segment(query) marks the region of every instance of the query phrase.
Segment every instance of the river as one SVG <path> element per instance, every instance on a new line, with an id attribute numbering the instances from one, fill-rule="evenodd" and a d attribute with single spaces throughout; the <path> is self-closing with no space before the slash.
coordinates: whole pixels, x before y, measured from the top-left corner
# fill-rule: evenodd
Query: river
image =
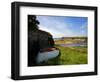
<path id="1" fill-rule="evenodd" d="M 60 46 L 69 47 L 81 46 L 86 46 L 85 42 L 84 44 L 82 43 L 73 43 L 71 44 L 59 44 Z"/>

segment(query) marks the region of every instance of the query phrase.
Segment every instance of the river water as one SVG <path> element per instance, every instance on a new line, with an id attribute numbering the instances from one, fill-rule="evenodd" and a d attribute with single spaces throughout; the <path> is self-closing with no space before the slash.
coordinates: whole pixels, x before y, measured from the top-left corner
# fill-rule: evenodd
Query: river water
<path id="1" fill-rule="evenodd" d="M 81 46 L 86 46 L 86 44 L 80 43 L 74 43 L 70 44 L 60 44 L 60 46 L 69 47 Z"/>

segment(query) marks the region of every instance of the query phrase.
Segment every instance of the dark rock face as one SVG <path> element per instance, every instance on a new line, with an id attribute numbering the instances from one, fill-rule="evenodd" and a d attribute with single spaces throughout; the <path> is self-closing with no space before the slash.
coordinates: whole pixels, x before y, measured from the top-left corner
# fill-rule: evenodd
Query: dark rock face
<path id="1" fill-rule="evenodd" d="M 53 48 L 54 46 L 54 41 L 51 34 L 50 33 L 37 29 L 40 27 L 36 26 L 40 23 L 36 20 L 36 16 L 31 15 L 33 16 L 29 15 L 28 18 L 28 66 L 36 66 L 37 64 L 36 65 L 36 60 L 38 52 L 42 49 L 49 48 Z"/>
<path id="2" fill-rule="evenodd" d="M 44 31 L 38 30 L 34 31 L 29 31 L 28 36 L 28 65 L 31 66 L 36 65 L 36 58 L 39 51 L 46 48 L 53 48 L 54 46 L 54 42 L 52 37 L 53 36 L 48 33 Z"/>
<path id="3" fill-rule="evenodd" d="M 39 30 L 38 33 L 39 33 L 38 37 L 39 45 L 40 49 L 51 48 L 55 47 L 54 46 L 54 41 L 51 34 L 48 33 L 44 31 Z"/>
<path id="4" fill-rule="evenodd" d="M 28 66 L 32 66 L 36 65 L 36 58 L 39 50 L 39 46 L 37 45 L 39 45 L 37 41 L 38 40 L 38 36 L 37 38 L 38 34 L 39 33 L 30 31 L 28 34 Z"/>

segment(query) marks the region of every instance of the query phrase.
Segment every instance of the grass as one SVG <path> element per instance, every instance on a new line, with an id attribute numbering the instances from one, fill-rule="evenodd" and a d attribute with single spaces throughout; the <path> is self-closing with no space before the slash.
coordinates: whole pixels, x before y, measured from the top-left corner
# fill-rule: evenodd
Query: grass
<path id="1" fill-rule="evenodd" d="M 88 58 L 87 47 L 85 46 L 80 46 L 70 47 L 72 46 L 68 47 L 66 47 L 59 45 L 62 44 L 68 44 L 75 43 L 79 43 L 83 41 L 82 39 L 72 39 L 74 40 L 70 39 L 66 39 L 62 40 L 56 40 L 55 43 L 55 47 L 59 49 L 61 53 L 61 55 L 59 57 L 49 60 L 46 62 L 42 62 L 41 64 L 42 66 L 49 65 L 70 65 L 83 64 L 87 64 L 88 62 Z"/>
<path id="2" fill-rule="evenodd" d="M 60 49 L 61 53 L 60 60 L 59 60 L 61 65 L 67 65 L 80 64 L 87 64 L 87 47 L 81 47 L 83 46 L 77 47 L 64 47 L 57 45 L 55 46 Z"/>
<path id="3" fill-rule="evenodd" d="M 61 54 L 59 57 L 60 58 L 55 58 L 50 60 L 46 62 L 42 62 L 41 64 L 42 66 L 49 65 L 70 65 L 83 64 L 87 64 L 88 63 L 87 58 L 87 47 L 80 46 L 74 47 L 65 47 L 57 45 L 54 45 L 60 50 Z"/>

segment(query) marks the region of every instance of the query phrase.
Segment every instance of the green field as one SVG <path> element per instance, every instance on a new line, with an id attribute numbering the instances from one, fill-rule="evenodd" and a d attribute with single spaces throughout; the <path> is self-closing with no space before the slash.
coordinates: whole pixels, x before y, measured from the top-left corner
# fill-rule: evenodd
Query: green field
<path id="1" fill-rule="evenodd" d="M 48 61 L 46 63 L 44 62 L 41 63 L 42 66 L 49 65 L 70 65 L 83 64 L 87 64 L 88 63 L 87 58 L 87 47 L 80 46 L 76 47 L 65 47 L 57 45 L 54 45 L 60 50 L 61 54 L 59 57 L 60 58 L 55 58 Z"/>
<path id="2" fill-rule="evenodd" d="M 56 46 L 59 50 L 60 48 L 61 53 L 60 60 L 59 58 L 60 63 L 59 64 L 63 65 L 67 65 L 80 64 L 87 64 L 87 47 L 80 46 L 76 47 L 64 47 L 57 45 Z"/>

